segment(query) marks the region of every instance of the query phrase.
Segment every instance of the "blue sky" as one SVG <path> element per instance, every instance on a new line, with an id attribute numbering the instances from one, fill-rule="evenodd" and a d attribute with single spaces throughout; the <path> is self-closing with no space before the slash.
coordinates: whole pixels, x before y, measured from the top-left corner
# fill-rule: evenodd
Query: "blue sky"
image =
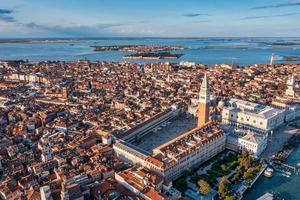
<path id="1" fill-rule="evenodd" d="M 115 36 L 142 36 L 157 37 L 161 36 L 172 37 L 221 37 L 225 36 L 229 37 L 286 36 L 300 36 L 300 0 L 194 0 L 0 0 L 0 38 L 15 37 L 92 37 Z"/>

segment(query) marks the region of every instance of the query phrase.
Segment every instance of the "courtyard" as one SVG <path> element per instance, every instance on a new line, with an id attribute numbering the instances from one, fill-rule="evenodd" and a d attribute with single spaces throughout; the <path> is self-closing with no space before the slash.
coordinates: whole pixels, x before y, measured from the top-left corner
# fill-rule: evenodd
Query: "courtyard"
<path id="1" fill-rule="evenodd" d="M 137 143 L 134 143 L 134 145 L 139 147 L 150 153 L 152 153 L 153 149 L 173 139 L 190 130 L 196 127 L 196 120 L 192 115 L 188 114 L 177 117 L 168 122 L 164 123 L 159 127 L 158 127 L 153 131 L 144 137 L 143 137 L 141 141 Z"/>

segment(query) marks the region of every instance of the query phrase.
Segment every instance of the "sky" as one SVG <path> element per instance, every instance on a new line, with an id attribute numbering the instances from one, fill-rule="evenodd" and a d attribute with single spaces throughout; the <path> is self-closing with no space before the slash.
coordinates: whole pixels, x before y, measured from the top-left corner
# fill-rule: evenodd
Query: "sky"
<path id="1" fill-rule="evenodd" d="M 296 37 L 300 36 L 300 0 L 0 0 L 0 38 L 46 37 Z"/>

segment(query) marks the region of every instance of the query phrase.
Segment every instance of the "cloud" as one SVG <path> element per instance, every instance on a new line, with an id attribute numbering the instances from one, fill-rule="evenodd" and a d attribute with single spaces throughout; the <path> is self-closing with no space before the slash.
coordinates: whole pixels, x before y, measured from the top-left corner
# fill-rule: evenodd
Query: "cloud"
<path id="1" fill-rule="evenodd" d="M 4 27 L 10 27 L 12 26 L 26 32 L 27 31 L 38 33 L 47 33 L 56 35 L 67 36 L 97 36 L 103 34 L 109 33 L 110 34 L 114 34 L 113 28 L 116 27 L 122 26 L 124 24 L 111 23 L 107 23 L 91 25 L 86 25 L 74 24 L 70 23 L 65 25 L 52 25 L 44 24 L 33 22 L 29 23 L 25 23 L 18 20 L 13 16 L 14 10 L 0 8 L 0 22 L 6 22 L 1 26 Z M 4 30 L 0 31 L 0 33 L 6 31 Z M 143 21 L 144 24 L 147 21 Z"/>
<path id="2" fill-rule="evenodd" d="M 13 10 L 5 9 L 1 9 L 0 7 L 0 21 L 9 22 L 15 22 L 15 20 L 13 16 L 10 15 L 13 13 Z"/>
<path id="3" fill-rule="evenodd" d="M 249 20 L 258 19 L 269 18 L 284 17 L 289 16 L 300 15 L 300 12 L 296 13 L 288 13 L 284 14 L 272 15 L 256 16 L 252 16 L 241 18 L 241 20 Z"/>
<path id="4" fill-rule="evenodd" d="M 210 22 L 210 20 L 200 20 L 196 21 L 192 21 L 191 23 L 201 23 Z"/>
<path id="5" fill-rule="evenodd" d="M 12 10 L 6 9 L 1 9 L 0 7 L 0 15 L 3 14 L 11 14 L 14 12 Z"/>
<path id="6" fill-rule="evenodd" d="M 138 24 L 151 23 L 151 21 L 149 20 L 143 20 L 135 22 Z"/>
<path id="7" fill-rule="evenodd" d="M 65 36 L 87 36 L 96 35 L 94 36 L 104 33 L 109 33 L 111 28 L 116 27 L 122 26 L 122 24 L 98 24 L 89 26 L 85 25 L 77 25 L 67 26 L 57 25 L 55 26 L 38 24 L 34 22 L 26 24 L 24 24 L 27 28 L 39 30 L 37 31 L 44 31 L 48 32 Z"/>
<path id="8" fill-rule="evenodd" d="M 196 13 L 185 13 L 187 14 L 183 14 L 182 16 L 187 17 L 193 17 L 206 16 L 210 16 L 208 14 Z"/>
<path id="9" fill-rule="evenodd" d="M 45 34 L 49 33 L 50 35 L 67 36 L 67 37 L 72 36 L 78 37 L 83 36 L 98 36 L 104 34 L 115 34 L 114 29 L 115 27 L 119 27 L 124 24 L 111 23 L 107 23 L 91 25 L 86 25 L 74 24 L 70 23 L 65 25 L 52 25 L 44 24 L 33 22 L 29 23 L 25 23 L 15 19 L 13 15 L 14 11 L 6 9 L 0 9 L 0 22 L 5 22 L 0 29 L 0 33 L 5 31 L 8 27 L 14 27 L 20 31 L 29 31 L 33 33 L 41 34 L 41 33 Z M 3 26 L 5 29 L 3 30 Z"/>
<path id="10" fill-rule="evenodd" d="M 0 21 L 9 22 L 15 22 L 15 21 L 14 17 L 8 15 L 4 15 L 0 14 Z"/>
<path id="11" fill-rule="evenodd" d="M 263 9 L 274 8 L 289 7 L 296 6 L 300 6 L 300 1 L 296 2 L 282 3 L 277 4 L 273 4 L 262 6 L 254 7 L 250 9 Z"/>

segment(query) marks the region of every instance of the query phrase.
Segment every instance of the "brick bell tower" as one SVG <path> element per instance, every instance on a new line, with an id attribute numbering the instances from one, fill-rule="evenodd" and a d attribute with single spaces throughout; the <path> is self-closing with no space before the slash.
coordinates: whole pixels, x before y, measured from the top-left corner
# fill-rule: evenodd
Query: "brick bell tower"
<path id="1" fill-rule="evenodd" d="M 207 75 L 205 73 L 205 75 L 202 82 L 200 91 L 199 96 L 198 113 L 198 127 L 202 127 L 204 125 L 208 122 L 209 122 L 209 109 L 210 97 L 209 84 L 207 79 Z"/>

